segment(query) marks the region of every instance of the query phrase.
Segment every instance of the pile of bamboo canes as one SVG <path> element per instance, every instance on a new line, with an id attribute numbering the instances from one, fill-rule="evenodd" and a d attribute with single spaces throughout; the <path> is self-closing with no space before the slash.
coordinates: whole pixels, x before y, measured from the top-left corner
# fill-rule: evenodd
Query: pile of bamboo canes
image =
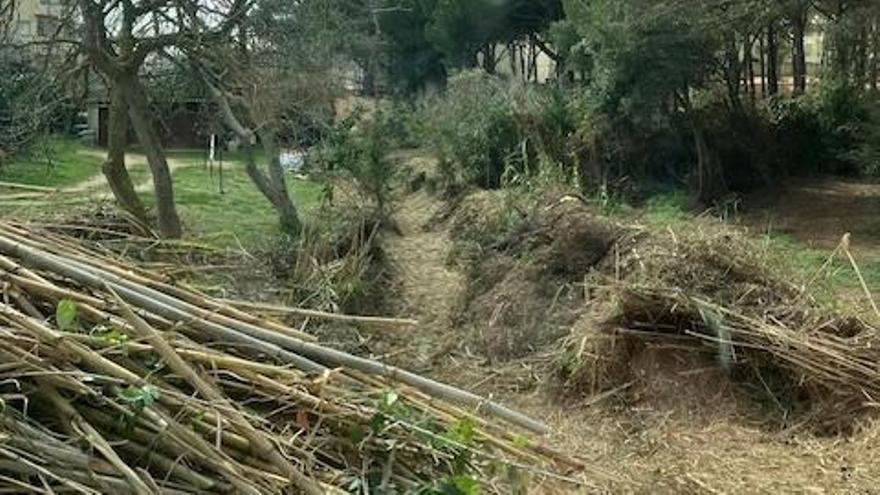
<path id="1" fill-rule="evenodd" d="M 583 469 L 582 465 L 525 437 L 524 432 L 545 433 L 546 426 L 499 404 L 406 371 L 319 345 L 312 337 L 272 319 L 248 313 L 246 304 L 219 300 L 169 282 L 160 275 L 117 261 L 72 239 L 38 228 L 0 221 L 0 492 L 156 493 L 307 493 L 442 490 L 466 481 L 501 490 L 502 483 L 518 483 L 510 473 L 532 473 L 527 477 L 573 481 L 552 473 Z"/>

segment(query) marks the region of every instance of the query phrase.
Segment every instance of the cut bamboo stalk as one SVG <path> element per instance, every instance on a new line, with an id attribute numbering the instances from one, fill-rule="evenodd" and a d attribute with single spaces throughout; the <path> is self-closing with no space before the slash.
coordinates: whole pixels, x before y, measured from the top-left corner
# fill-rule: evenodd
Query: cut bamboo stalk
<path id="1" fill-rule="evenodd" d="M 212 333 L 216 336 L 271 351 L 272 355 L 294 364 L 306 371 L 324 371 L 324 367 L 314 361 L 322 362 L 326 365 L 348 367 L 408 384 L 429 394 L 468 406 L 478 411 L 490 414 L 540 434 L 545 434 L 550 430 L 544 424 L 506 407 L 469 392 L 449 386 L 398 368 L 336 350 L 327 348 L 264 329 L 248 323 L 238 322 L 234 329 L 219 324 L 214 321 L 235 322 L 230 318 L 205 311 L 150 288 L 136 285 L 119 277 L 95 268 L 86 267 L 73 260 L 65 260 L 56 256 L 15 242 L 0 236 L 0 251 L 25 261 L 30 265 L 62 274 L 101 291 L 105 284 L 109 285 L 127 301 L 169 319 Z M 189 313 L 185 310 L 194 310 L 195 314 Z"/>
<path id="2" fill-rule="evenodd" d="M 0 181 L 0 188 L 16 189 L 40 192 L 51 193 L 57 193 L 60 189 L 51 187 L 27 184 L 10 182 L 6 181 Z"/>
<path id="3" fill-rule="evenodd" d="M 218 407 L 222 407 L 228 418 L 236 430 L 248 439 L 257 455 L 275 464 L 287 476 L 292 480 L 299 489 L 311 495 L 319 495 L 323 493 L 315 482 L 306 476 L 297 468 L 280 454 L 273 444 L 257 430 L 220 391 L 206 381 L 177 354 L 171 345 L 166 342 L 159 332 L 148 325 L 143 319 L 139 318 L 119 296 L 113 293 L 125 316 L 138 336 L 146 338 L 174 371 L 182 375 L 203 396 L 214 403 Z"/>
<path id="4" fill-rule="evenodd" d="M 262 312 L 277 314 L 284 314 L 310 318 L 354 324 L 359 325 L 365 325 L 379 327 L 400 327 L 409 328 L 418 326 L 419 322 L 416 320 L 367 316 L 361 316 L 331 313 L 320 311 L 262 303 L 224 299 L 222 301 L 233 307 Z"/>
<path id="5" fill-rule="evenodd" d="M 153 294 L 170 295 L 184 303 L 189 303 L 191 311 L 202 314 L 204 319 L 211 319 L 211 314 L 216 319 L 222 319 L 227 326 L 230 321 L 263 326 L 302 340 L 315 340 L 312 336 L 274 321 L 256 317 L 224 303 L 208 298 L 201 294 L 168 284 L 152 273 L 127 267 L 122 267 L 95 257 L 81 247 L 74 245 L 68 246 L 80 255 L 75 260 L 70 255 L 27 237 L 25 232 L 6 229 L 4 234 L 14 243 L 44 252 L 48 255 L 63 256 L 66 261 L 88 271 L 97 270 L 119 283 L 130 282 L 143 289 L 153 289 Z M 3 230 L 4 223 L 0 222 L 0 230 Z"/>
<path id="6" fill-rule="evenodd" d="M 155 492 L 121 459 L 112 447 L 96 429 L 89 423 L 65 400 L 59 395 L 52 385 L 43 382 L 42 389 L 61 415 L 70 421 L 73 426 L 80 431 L 84 439 L 105 457 L 110 464 L 114 466 L 125 479 L 129 482 L 132 489 L 139 495 L 151 495 Z"/>

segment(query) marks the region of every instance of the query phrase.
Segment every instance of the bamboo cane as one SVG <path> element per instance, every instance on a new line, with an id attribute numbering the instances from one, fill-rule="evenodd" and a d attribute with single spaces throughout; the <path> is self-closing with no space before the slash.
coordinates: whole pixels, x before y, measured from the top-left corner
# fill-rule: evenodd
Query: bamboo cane
<path id="1" fill-rule="evenodd" d="M 324 367 L 317 364 L 313 359 L 332 366 L 346 366 L 371 374 L 406 383 L 427 393 L 483 411 L 540 434 L 545 434 L 550 430 L 543 424 L 517 412 L 472 393 L 452 387 L 401 369 L 332 349 L 326 348 L 242 322 L 233 329 L 199 317 L 206 316 L 227 323 L 231 318 L 211 314 L 149 288 L 139 287 L 118 277 L 95 268 L 89 269 L 71 260 L 61 260 L 57 256 L 38 251 L 0 236 L 0 251 L 26 261 L 31 265 L 65 275 L 99 290 L 107 283 L 126 300 L 157 314 L 244 344 L 271 350 L 273 355 L 292 363 L 307 371 L 323 371 Z M 184 309 L 196 310 L 196 315 L 189 314 Z"/>

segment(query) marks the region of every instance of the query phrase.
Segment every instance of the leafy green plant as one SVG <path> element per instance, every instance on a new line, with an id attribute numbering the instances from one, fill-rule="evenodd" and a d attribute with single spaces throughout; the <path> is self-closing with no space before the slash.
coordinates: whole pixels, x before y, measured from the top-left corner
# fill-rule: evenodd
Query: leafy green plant
<path id="1" fill-rule="evenodd" d="M 565 180 L 573 178 L 574 158 L 569 142 L 575 130 L 575 123 L 566 98 L 559 90 L 509 82 L 477 71 L 466 71 L 451 79 L 446 92 L 427 101 L 421 111 L 421 132 L 425 142 L 431 145 L 441 160 L 440 174 L 448 190 L 463 184 L 489 189 L 505 187 L 516 181 L 522 182 L 547 170 Z"/>
<path id="2" fill-rule="evenodd" d="M 455 475 L 444 479 L 433 482 L 416 490 L 415 493 L 419 495 L 479 495 L 482 491 L 479 482 L 472 477 L 463 475 Z"/>
<path id="3" fill-rule="evenodd" d="M 137 419 L 142 415 L 144 410 L 154 404 L 159 398 L 159 390 L 152 385 L 147 384 L 140 386 L 135 386 L 131 385 L 117 391 L 117 398 L 131 409 L 131 412 L 122 414 L 118 419 L 120 428 L 126 431 L 131 431 L 137 423 Z"/>
<path id="4" fill-rule="evenodd" d="M 110 327 L 99 325 L 93 329 L 91 333 L 105 342 L 111 345 L 123 345 L 130 340 L 129 336 L 115 327 Z"/>
<path id="5" fill-rule="evenodd" d="M 386 156 L 392 145 L 395 132 L 401 132 L 393 127 L 399 124 L 396 120 L 389 118 L 387 111 L 377 110 L 375 114 L 367 116 L 361 109 L 345 119 L 332 130 L 312 158 L 312 165 L 317 168 L 317 172 L 329 179 L 344 178 L 351 180 L 365 201 L 372 203 L 379 217 L 383 219 L 389 216 L 393 206 L 395 188 L 402 177 L 402 169 Z M 333 189 L 326 189 L 327 199 L 332 200 Z"/>
<path id="6" fill-rule="evenodd" d="M 512 103 L 502 83 L 498 80 L 479 72 L 464 72 L 451 80 L 447 92 L 432 99 L 422 110 L 422 119 L 425 123 L 423 130 L 426 140 L 440 156 L 444 165 L 440 170 L 447 187 L 460 183 L 474 184 L 484 188 L 498 188 L 501 184 L 501 180 L 511 156 L 519 152 L 521 142 L 519 138 Z"/>
<path id="7" fill-rule="evenodd" d="M 869 98 L 849 81 L 831 76 L 819 86 L 805 95 L 795 98 L 779 98 L 772 100 L 768 106 L 770 120 L 774 134 L 778 159 L 787 172 L 795 174 L 824 173 L 862 173 L 873 174 L 877 153 L 872 150 L 875 136 L 879 135 L 877 103 Z"/>
<path id="8" fill-rule="evenodd" d="M 159 397 L 159 390 L 151 385 L 144 385 L 142 386 L 129 386 L 119 391 L 117 397 L 122 401 L 130 406 L 135 413 L 140 413 L 145 409 L 155 403 Z"/>
<path id="9" fill-rule="evenodd" d="M 77 306 L 75 302 L 69 299 L 63 299 L 56 305 L 56 323 L 59 329 L 66 331 L 74 327 L 77 319 Z"/>

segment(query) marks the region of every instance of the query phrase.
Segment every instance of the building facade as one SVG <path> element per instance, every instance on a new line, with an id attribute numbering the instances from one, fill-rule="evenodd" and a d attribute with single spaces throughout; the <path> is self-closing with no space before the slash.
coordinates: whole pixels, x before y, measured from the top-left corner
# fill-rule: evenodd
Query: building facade
<path id="1" fill-rule="evenodd" d="M 17 43 L 28 43 L 48 39 L 55 35 L 59 28 L 69 0 L 16 0 L 14 16 L 12 27 L 12 40 Z"/>

